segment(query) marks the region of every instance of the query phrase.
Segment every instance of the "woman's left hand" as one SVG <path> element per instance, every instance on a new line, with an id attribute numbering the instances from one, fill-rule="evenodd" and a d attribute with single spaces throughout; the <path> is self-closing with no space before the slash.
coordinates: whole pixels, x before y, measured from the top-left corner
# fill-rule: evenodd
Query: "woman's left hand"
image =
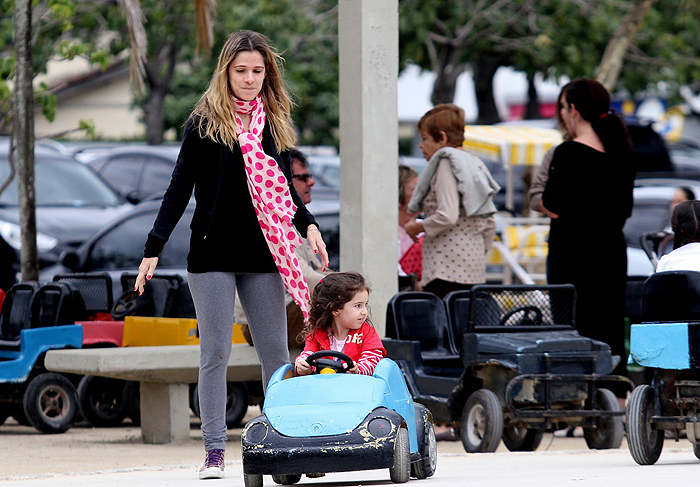
<path id="1" fill-rule="evenodd" d="M 329 258 L 326 250 L 326 246 L 321 235 L 321 233 L 317 226 L 312 224 L 308 226 L 307 231 L 307 239 L 309 244 L 314 252 L 320 256 L 321 260 L 322 267 L 322 271 L 325 271 L 329 264 Z"/>

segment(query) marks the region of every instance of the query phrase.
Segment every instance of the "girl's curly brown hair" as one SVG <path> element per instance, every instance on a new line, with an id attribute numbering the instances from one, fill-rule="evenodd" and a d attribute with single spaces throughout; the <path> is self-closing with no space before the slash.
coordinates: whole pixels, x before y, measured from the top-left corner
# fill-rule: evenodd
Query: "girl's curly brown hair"
<path id="1" fill-rule="evenodd" d="M 315 286 L 310 303 L 309 315 L 304 328 L 300 334 L 301 341 L 320 328 L 331 328 L 334 316 L 333 312 L 340 309 L 359 292 L 365 290 L 371 294 L 371 287 L 362 274 L 358 272 L 339 272 L 328 274 Z M 367 322 L 372 323 L 368 317 Z"/>

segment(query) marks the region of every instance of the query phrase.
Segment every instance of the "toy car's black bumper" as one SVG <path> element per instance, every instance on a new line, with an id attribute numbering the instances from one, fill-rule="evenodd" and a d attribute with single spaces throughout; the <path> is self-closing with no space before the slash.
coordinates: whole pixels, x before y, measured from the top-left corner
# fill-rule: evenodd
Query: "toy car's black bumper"
<path id="1" fill-rule="evenodd" d="M 243 467 L 245 474 L 260 474 L 264 475 L 287 474 L 322 473 L 392 468 L 394 460 L 394 445 L 398 430 L 403 421 L 400 415 L 389 409 L 380 409 L 371 412 L 358 427 L 348 433 L 330 436 L 306 437 L 291 437 L 282 435 L 274 429 L 264 415 L 252 419 L 246 426 L 242 434 L 242 447 Z"/>

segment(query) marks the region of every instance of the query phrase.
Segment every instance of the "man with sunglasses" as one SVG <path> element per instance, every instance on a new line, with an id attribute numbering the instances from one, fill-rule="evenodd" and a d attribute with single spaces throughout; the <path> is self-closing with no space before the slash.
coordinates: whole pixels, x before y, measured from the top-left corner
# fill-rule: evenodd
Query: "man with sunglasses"
<path id="1" fill-rule="evenodd" d="M 307 157 L 301 152 L 292 148 L 290 155 L 293 183 L 298 194 L 305 205 L 311 203 L 311 189 L 315 184 L 313 177 L 309 172 Z M 322 267 L 320 259 L 313 251 L 307 241 L 303 240 L 304 244 L 296 248 L 295 253 L 301 270 L 311 291 L 326 273 Z M 288 339 L 290 348 L 303 348 L 303 343 L 297 342 L 297 337 L 302 330 L 304 322 L 303 315 L 299 306 L 294 303 L 288 292 L 285 297 L 286 301 L 288 332 Z M 253 345 L 247 326 L 247 320 L 242 309 L 238 304 L 240 300 L 236 299 L 235 309 L 236 323 L 243 323 L 243 334 L 249 344 Z"/>
<path id="2" fill-rule="evenodd" d="M 313 177 L 309 172 L 308 167 L 308 162 L 305 155 L 301 152 L 293 148 L 290 152 L 291 167 L 292 171 L 293 183 L 297 192 L 306 206 L 311 202 L 311 189 L 315 184 Z"/>

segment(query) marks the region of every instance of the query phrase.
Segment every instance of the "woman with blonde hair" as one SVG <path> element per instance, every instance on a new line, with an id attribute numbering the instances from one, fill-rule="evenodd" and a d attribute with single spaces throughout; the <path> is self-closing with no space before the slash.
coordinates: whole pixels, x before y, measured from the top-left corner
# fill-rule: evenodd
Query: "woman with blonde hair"
<path id="1" fill-rule="evenodd" d="M 295 191 L 288 154 L 296 141 L 290 114 L 292 103 L 280 73 L 282 59 L 263 35 L 245 30 L 232 33 L 224 44 L 209 86 L 193 110 L 187 122 L 179 156 L 154 225 L 148 236 L 135 287 L 140 294 L 155 271 L 160 253 L 194 193 L 196 206 L 191 225 L 190 250 L 188 256 L 188 282 L 195 306 L 200 337 L 199 399 L 206 459 L 199 473 L 199 479 L 223 478 L 226 434 L 226 373 L 231 347 L 236 290 L 246 315 L 262 368 L 264 387 L 276 369 L 289 362 L 286 326 L 285 287 L 307 316 L 309 291 L 294 254 L 294 248 L 301 244 L 300 235 L 307 238 L 313 251 L 320 254 L 324 269 L 329 263 L 323 240 L 315 220 Z"/>

